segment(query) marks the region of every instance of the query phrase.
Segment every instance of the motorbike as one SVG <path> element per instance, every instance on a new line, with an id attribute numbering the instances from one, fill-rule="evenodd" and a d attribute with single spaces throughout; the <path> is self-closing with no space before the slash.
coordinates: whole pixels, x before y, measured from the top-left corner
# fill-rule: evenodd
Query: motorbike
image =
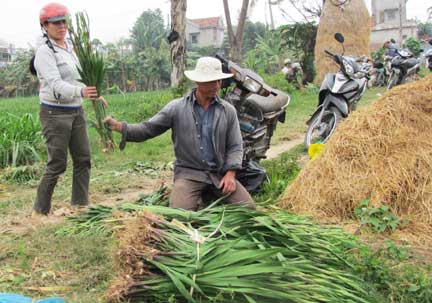
<path id="1" fill-rule="evenodd" d="M 260 186 L 266 178 L 265 170 L 260 166 L 259 162 L 266 157 L 266 153 L 270 146 L 271 139 L 278 123 L 285 122 L 286 110 L 291 98 L 285 93 L 270 87 L 264 81 L 261 76 L 249 69 L 243 68 L 234 62 L 226 59 L 219 55 L 214 56 L 221 61 L 224 72 L 232 73 L 234 77 L 222 81 L 222 98 L 233 105 L 236 109 L 243 140 L 243 169 L 237 172 L 236 176 L 240 183 L 242 183 L 248 191 L 253 192 L 259 191 Z"/>
<path id="2" fill-rule="evenodd" d="M 308 126 L 305 138 L 305 147 L 308 148 L 313 143 L 319 142 L 325 143 L 334 132 L 338 124 L 342 119 L 347 117 L 351 111 L 355 110 L 357 104 L 366 90 L 369 79 L 369 72 L 371 65 L 355 58 L 344 55 L 345 49 L 343 44 L 344 38 L 342 34 L 336 32 L 335 39 L 342 45 L 343 51 L 342 55 L 332 53 L 327 50 L 324 51 L 333 61 L 339 65 L 340 70 L 336 73 L 327 73 L 321 85 L 319 93 L 317 109 L 306 123 Z"/>
<path id="3" fill-rule="evenodd" d="M 432 71 L 432 49 L 430 49 L 425 53 L 426 67 L 430 70 L 428 71 Z"/>
<path id="4" fill-rule="evenodd" d="M 381 59 L 375 59 L 373 62 L 373 66 L 374 76 L 373 74 L 374 79 L 373 84 L 374 82 L 374 86 L 380 86 L 382 87 L 386 85 L 388 76 L 387 75 L 385 66 Z"/>
<path id="5" fill-rule="evenodd" d="M 391 63 L 391 69 L 388 82 L 387 88 L 388 90 L 397 85 L 403 84 L 403 83 L 407 82 L 409 78 L 417 74 L 420 69 L 420 60 L 413 55 L 410 51 L 406 50 L 399 50 L 398 48 L 396 56 L 392 58 Z"/>

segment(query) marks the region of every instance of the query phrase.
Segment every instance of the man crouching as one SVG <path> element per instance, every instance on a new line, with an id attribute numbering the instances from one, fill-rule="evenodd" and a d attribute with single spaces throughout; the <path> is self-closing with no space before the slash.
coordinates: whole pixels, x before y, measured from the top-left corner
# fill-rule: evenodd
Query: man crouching
<path id="1" fill-rule="evenodd" d="M 241 169 L 243 152 L 242 143 L 242 138 L 235 108 L 227 102 L 219 98 L 217 94 L 221 87 L 222 79 L 231 78 L 232 74 L 223 73 L 220 60 L 210 57 L 203 57 L 198 60 L 195 70 L 185 71 L 186 77 L 195 82 L 197 86 L 184 97 L 170 102 L 158 113 L 147 121 L 139 124 L 129 124 L 117 121 L 111 117 L 105 120 L 113 130 L 122 133 L 122 141 L 120 145 L 122 149 L 126 141 L 133 142 L 141 142 L 160 135 L 171 128 L 176 160 L 174 171 L 174 186 L 170 198 L 170 207 L 196 211 L 202 200 L 202 195 L 206 190 L 218 197 L 224 197 L 225 202 L 231 204 L 237 204 L 251 208 L 255 208 L 255 204 L 251 196 L 236 178 L 236 170 Z"/>

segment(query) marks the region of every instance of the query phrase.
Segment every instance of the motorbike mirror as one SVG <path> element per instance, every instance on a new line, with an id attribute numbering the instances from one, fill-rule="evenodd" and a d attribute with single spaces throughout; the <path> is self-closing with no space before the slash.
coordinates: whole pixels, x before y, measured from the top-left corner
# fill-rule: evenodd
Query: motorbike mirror
<path id="1" fill-rule="evenodd" d="M 344 36 L 340 33 L 339 32 L 334 35 L 335 41 L 336 39 L 339 43 L 343 43 L 344 41 Z"/>

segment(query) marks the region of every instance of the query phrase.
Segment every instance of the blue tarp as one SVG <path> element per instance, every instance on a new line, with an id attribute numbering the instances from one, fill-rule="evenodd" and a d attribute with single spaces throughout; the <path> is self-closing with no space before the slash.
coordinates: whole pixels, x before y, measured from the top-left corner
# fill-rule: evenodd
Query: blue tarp
<path id="1" fill-rule="evenodd" d="M 8 293 L 0 293 L 0 303 L 35 303 L 33 302 L 40 303 L 65 303 L 64 299 L 60 298 L 56 298 L 54 297 L 50 298 L 42 299 L 35 301 L 31 298 L 16 294 Z"/>

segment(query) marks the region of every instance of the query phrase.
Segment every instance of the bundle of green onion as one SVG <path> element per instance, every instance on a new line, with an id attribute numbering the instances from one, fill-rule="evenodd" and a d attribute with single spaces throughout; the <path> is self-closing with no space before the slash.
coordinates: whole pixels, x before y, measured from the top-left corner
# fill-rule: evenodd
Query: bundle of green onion
<path id="1" fill-rule="evenodd" d="M 269 214 L 258 211 L 253 211 L 237 206 L 214 206 L 197 212 L 193 212 L 156 205 L 140 205 L 133 202 L 121 206 L 121 211 L 138 214 L 136 225 L 144 227 L 140 232 L 126 229 L 127 224 L 122 227 L 124 231 L 118 235 L 120 240 L 126 238 L 133 239 L 120 248 L 118 255 L 119 278 L 112 288 L 109 296 L 112 302 L 294 302 L 300 303 L 333 302 L 371 302 L 364 281 L 352 274 L 352 267 L 342 256 L 344 251 L 355 246 L 355 241 L 338 229 L 324 228 L 297 216 L 280 211 Z"/>
<path id="2" fill-rule="evenodd" d="M 75 13 L 76 30 L 71 22 L 68 22 L 70 36 L 76 53 L 80 63 L 78 69 L 82 82 L 88 86 L 96 86 L 99 97 L 101 94 L 102 85 L 106 70 L 103 57 L 98 51 L 92 48 L 90 36 L 88 14 L 81 12 Z M 93 124 L 100 135 L 104 151 L 112 151 L 114 148 L 114 143 L 111 129 L 103 122 L 106 117 L 105 109 L 100 99 L 92 100 L 93 106 L 95 112 L 96 122 Z"/>

